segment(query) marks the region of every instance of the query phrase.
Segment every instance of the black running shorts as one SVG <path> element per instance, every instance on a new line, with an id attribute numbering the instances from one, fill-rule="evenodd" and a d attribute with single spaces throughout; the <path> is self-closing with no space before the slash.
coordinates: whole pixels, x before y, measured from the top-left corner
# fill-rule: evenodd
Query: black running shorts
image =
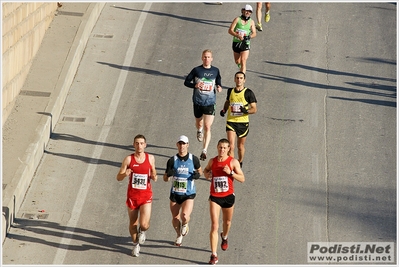
<path id="1" fill-rule="evenodd" d="M 172 193 L 170 193 L 170 195 L 169 199 L 173 202 L 175 202 L 180 205 L 186 200 L 189 199 L 194 199 L 196 196 L 196 194 L 186 195 L 179 195 Z"/>
<path id="2" fill-rule="evenodd" d="M 215 105 L 204 106 L 196 105 L 198 104 L 193 104 L 194 115 L 196 118 L 200 118 L 204 115 L 215 115 Z"/>
<path id="3" fill-rule="evenodd" d="M 229 208 L 233 206 L 235 202 L 235 195 L 234 193 L 225 197 L 217 197 L 210 195 L 209 200 L 217 204 L 223 208 Z"/>
<path id="4" fill-rule="evenodd" d="M 247 45 L 243 45 L 243 42 L 233 42 L 232 45 L 233 52 L 238 53 L 240 53 L 244 51 L 250 50 L 250 46 Z"/>
<path id="5" fill-rule="evenodd" d="M 226 125 L 226 132 L 229 131 L 234 131 L 239 138 L 242 138 L 247 136 L 249 132 L 249 122 L 244 123 L 240 123 L 228 122 L 227 120 Z"/>

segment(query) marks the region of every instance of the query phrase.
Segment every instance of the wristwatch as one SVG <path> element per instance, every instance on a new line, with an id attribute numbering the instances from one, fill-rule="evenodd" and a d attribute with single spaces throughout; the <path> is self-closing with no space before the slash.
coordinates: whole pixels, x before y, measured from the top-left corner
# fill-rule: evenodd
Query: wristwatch
<path id="1" fill-rule="evenodd" d="M 230 174 L 231 177 L 234 173 L 235 174 L 233 170 L 232 170 Z"/>

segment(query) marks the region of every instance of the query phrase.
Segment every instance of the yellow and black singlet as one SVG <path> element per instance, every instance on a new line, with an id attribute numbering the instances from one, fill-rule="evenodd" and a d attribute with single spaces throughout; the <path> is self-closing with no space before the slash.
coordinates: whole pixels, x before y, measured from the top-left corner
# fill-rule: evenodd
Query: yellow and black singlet
<path id="1" fill-rule="evenodd" d="M 248 104 L 249 104 L 245 97 L 245 91 L 248 89 L 246 88 L 238 92 L 235 91 L 235 88 L 232 88 L 228 99 L 230 103 L 229 109 L 228 110 L 227 121 L 231 122 L 240 123 L 244 123 L 249 122 L 249 118 L 248 114 L 244 114 L 240 109 L 241 106 L 248 108 Z"/>

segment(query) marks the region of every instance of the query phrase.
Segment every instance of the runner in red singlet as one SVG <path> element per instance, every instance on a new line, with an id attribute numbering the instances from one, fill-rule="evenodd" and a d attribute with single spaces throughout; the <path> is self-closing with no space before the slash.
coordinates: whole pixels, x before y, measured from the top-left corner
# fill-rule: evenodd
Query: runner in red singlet
<path id="1" fill-rule="evenodd" d="M 222 210 L 223 220 L 223 231 L 220 233 L 222 240 L 221 246 L 222 250 L 227 250 L 228 246 L 228 242 L 227 238 L 231 225 L 232 218 L 234 210 L 235 195 L 234 192 L 234 179 L 242 183 L 246 180 L 239 163 L 238 160 L 228 155 L 230 148 L 230 142 L 224 138 L 219 140 L 217 147 L 218 155 L 212 159 L 210 159 L 204 170 L 204 175 L 206 179 L 211 180 L 209 201 L 210 205 L 211 228 L 210 235 L 211 255 L 209 263 L 214 264 L 218 263 L 217 250 L 218 238 L 219 218 L 220 211 Z"/>
<path id="2" fill-rule="evenodd" d="M 152 204 L 152 194 L 151 179 L 156 182 L 157 178 L 157 175 L 155 167 L 155 159 L 153 155 L 144 152 L 146 145 L 146 138 L 142 135 L 137 135 L 134 139 L 133 145 L 135 149 L 134 153 L 126 157 L 123 161 L 120 169 L 117 175 L 117 180 L 122 181 L 127 176 L 129 176 L 129 183 L 127 191 L 127 198 L 126 203 L 128 211 L 129 221 L 129 230 L 133 243 L 132 256 L 139 257 L 140 248 L 139 244 L 143 244 L 146 238 L 146 230 L 149 230 Z"/>

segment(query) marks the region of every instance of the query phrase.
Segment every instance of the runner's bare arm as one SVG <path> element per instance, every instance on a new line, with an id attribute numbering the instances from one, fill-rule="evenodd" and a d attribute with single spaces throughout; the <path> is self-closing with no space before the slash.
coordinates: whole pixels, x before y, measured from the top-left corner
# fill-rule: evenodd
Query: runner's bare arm
<path id="1" fill-rule="evenodd" d="M 232 176 L 234 179 L 242 183 L 245 181 L 245 177 L 243 172 L 240 166 L 240 164 L 238 160 L 237 159 L 233 159 L 231 163 L 232 171 L 234 171 L 234 174 Z"/>
<path id="2" fill-rule="evenodd" d="M 224 104 L 223 110 L 227 112 L 227 110 L 228 110 L 230 105 L 230 101 L 228 100 L 226 100 Z"/>
<path id="3" fill-rule="evenodd" d="M 235 32 L 234 33 L 234 28 L 235 28 L 238 21 L 238 17 L 236 18 L 235 18 L 231 24 L 229 30 L 228 28 L 228 33 L 233 36 L 238 38 L 242 39 L 242 37 L 240 37 L 240 35 Z"/>
<path id="4" fill-rule="evenodd" d="M 150 154 L 149 156 L 149 160 L 151 165 L 151 178 L 153 181 L 157 181 L 157 174 L 155 166 L 155 158 L 154 156 Z"/>
<path id="5" fill-rule="evenodd" d="M 248 113 L 251 114 L 255 114 L 257 111 L 257 107 L 256 102 L 252 103 L 249 104 L 250 108 L 248 109 Z"/>
<path id="6" fill-rule="evenodd" d="M 255 24 L 255 23 L 252 19 L 251 24 L 251 32 L 250 37 L 251 39 L 255 38 L 257 34 Z"/>
<path id="7" fill-rule="evenodd" d="M 200 175 L 201 177 L 204 173 L 201 167 L 196 170 Z"/>
<path id="8" fill-rule="evenodd" d="M 204 170 L 204 176 L 207 180 L 211 180 L 212 178 L 211 172 L 212 168 L 212 158 L 208 163 Z"/>
<path id="9" fill-rule="evenodd" d="M 125 177 L 130 175 L 131 173 L 131 169 L 129 167 L 131 159 L 131 157 L 130 155 L 126 157 L 125 158 L 123 161 L 119 171 L 116 178 L 118 181 L 122 181 Z"/>

